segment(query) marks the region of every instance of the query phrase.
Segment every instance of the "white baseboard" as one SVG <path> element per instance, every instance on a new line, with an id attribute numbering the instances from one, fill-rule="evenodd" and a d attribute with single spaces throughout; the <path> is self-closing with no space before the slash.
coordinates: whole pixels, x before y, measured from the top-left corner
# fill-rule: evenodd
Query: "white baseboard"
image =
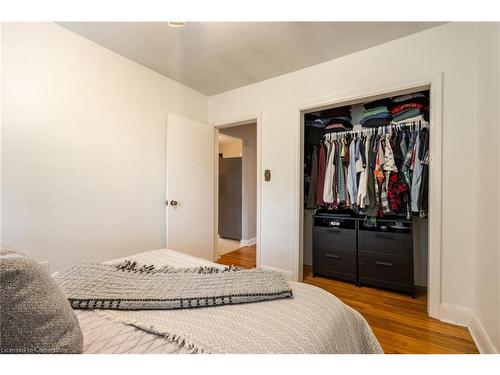
<path id="1" fill-rule="evenodd" d="M 478 317 L 475 313 L 472 312 L 468 329 L 478 349 L 481 354 L 498 354 L 498 353 Z"/>
<path id="2" fill-rule="evenodd" d="M 285 276 L 285 279 L 289 281 L 290 280 L 292 279 L 292 272 L 290 271 L 277 268 L 269 266 L 263 265 L 262 266 L 261 264 L 260 269 L 264 270 L 275 271 L 281 273 Z"/>
<path id="3" fill-rule="evenodd" d="M 469 325 L 470 321 L 471 311 L 467 308 L 459 306 L 448 304 L 442 303 L 440 309 L 440 320 L 449 323 L 466 327 Z"/>
<path id="4" fill-rule="evenodd" d="M 478 317 L 473 310 L 464 307 L 442 303 L 440 310 L 440 320 L 449 323 L 466 327 L 471 335 L 476 346 L 481 354 L 496 354 L 497 352 L 492 342 Z"/>
<path id="5" fill-rule="evenodd" d="M 240 245 L 243 246 L 252 246 L 256 244 L 256 238 L 250 238 L 252 239 L 244 240 L 243 239 L 240 241 Z"/>

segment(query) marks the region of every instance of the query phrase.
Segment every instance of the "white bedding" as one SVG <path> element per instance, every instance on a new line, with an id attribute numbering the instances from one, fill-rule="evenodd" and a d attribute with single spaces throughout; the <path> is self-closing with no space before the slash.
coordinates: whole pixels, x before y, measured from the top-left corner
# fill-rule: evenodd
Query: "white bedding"
<path id="1" fill-rule="evenodd" d="M 369 326 L 361 315 L 324 290 L 307 284 L 290 282 L 294 295 L 292 299 L 271 301 L 239 305 L 183 310 L 176 311 L 175 314 L 185 314 L 193 324 L 178 323 L 172 312 L 162 311 L 152 314 L 142 311 L 111 311 L 75 310 L 84 336 L 84 353 L 172 353 L 181 354 L 197 352 L 222 353 L 382 353 L 381 349 Z M 142 264 L 169 265 L 178 267 L 209 266 L 225 267 L 208 261 L 171 250 L 161 249 L 110 261 L 105 263 L 117 263 L 125 259 L 132 259 Z M 151 331 L 183 337 L 175 342 Z M 215 340 L 211 337 L 228 335 L 224 340 Z M 198 333 L 203 326 L 203 334 Z M 232 340 L 233 344 L 224 344 Z M 194 350 L 192 343 L 196 344 Z"/>

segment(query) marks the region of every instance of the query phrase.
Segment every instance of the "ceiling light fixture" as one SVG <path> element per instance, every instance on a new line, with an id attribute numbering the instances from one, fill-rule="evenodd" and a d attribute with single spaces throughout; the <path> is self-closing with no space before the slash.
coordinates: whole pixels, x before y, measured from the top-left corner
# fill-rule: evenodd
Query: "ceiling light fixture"
<path id="1" fill-rule="evenodd" d="M 183 27 L 185 26 L 185 22 L 183 21 L 169 21 L 168 24 L 170 27 L 177 28 Z"/>

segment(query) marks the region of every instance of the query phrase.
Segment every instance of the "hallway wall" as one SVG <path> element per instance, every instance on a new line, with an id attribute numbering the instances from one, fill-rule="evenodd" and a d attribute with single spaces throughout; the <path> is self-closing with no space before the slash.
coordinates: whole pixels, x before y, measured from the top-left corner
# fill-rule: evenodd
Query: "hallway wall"
<path id="1" fill-rule="evenodd" d="M 256 239 L 257 205 L 257 134 L 256 124 L 248 124 L 218 129 L 220 133 L 241 139 L 243 143 L 242 158 L 243 159 L 242 172 L 243 177 L 242 182 L 242 241 L 248 241 Z"/>

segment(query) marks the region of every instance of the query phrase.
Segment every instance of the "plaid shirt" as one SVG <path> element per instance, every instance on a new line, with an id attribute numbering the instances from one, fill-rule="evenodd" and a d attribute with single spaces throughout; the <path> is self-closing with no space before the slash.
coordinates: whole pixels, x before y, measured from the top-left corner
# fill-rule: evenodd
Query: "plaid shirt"
<path id="1" fill-rule="evenodd" d="M 374 190 L 375 200 L 375 204 L 377 208 L 377 213 L 380 208 L 380 202 L 379 185 L 378 181 L 375 174 L 374 176 Z"/>
<path id="2" fill-rule="evenodd" d="M 391 213 L 389 206 L 388 198 L 387 193 L 387 185 L 386 176 L 384 173 L 384 166 L 385 160 L 384 153 L 383 140 L 380 140 L 378 144 L 377 150 L 376 165 L 374 173 L 375 177 L 375 189 L 376 195 L 379 203 L 379 215 L 382 216 L 387 213 Z"/>
<path id="3" fill-rule="evenodd" d="M 381 209 L 383 213 L 389 213 L 391 212 L 390 205 L 388 199 L 388 192 L 386 188 L 386 184 L 383 182 L 381 185 L 380 199 L 381 203 Z"/>
<path id="4" fill-rule="evenodd" d="M 390 210 L 394 212 L 400 209 L 404 201 L 404 195 L 408 189 L 408 186 L 399 178 L 397 172 L 391 172 L 389 178 L 387 196 L 389 202 L 389 206 Z"/>

